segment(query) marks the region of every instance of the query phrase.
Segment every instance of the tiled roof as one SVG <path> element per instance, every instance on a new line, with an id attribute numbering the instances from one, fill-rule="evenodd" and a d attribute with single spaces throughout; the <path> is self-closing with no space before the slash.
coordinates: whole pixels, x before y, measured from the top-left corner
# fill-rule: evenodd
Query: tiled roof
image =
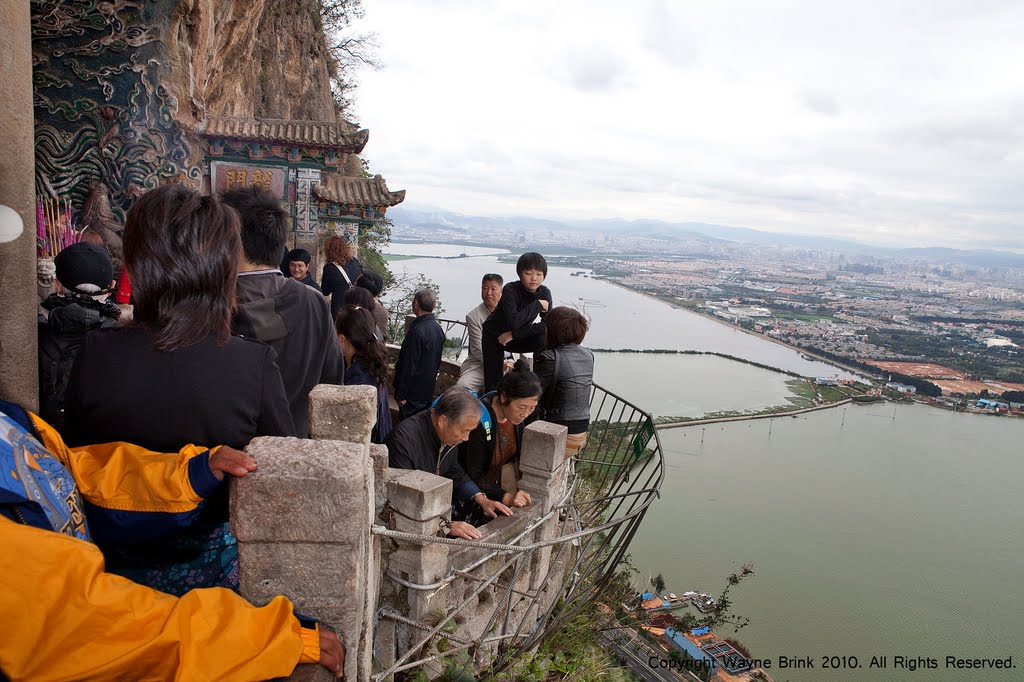
<path id="1" fill-rule="evenodd" d="M 352 127 L 344 123 L 315 121 L 298 121 L 271 119 L 255 119 L 209 116 L 199 130 L 205 137 L 216 137 L 279 143 L 285 143 L 337 149 L 352 153 L 359 153 L 366 145 L 369 133 L 367 129 L 351 132 Z"/>
<path id="2" fill-rule="evenodd" d="M 371 206 L 384 206 L 389 207 L 401 203 L 405 197 L 405 190 L 394 192 L 389 191 L 382 176 L 377 175 L 372 178 L 360 178 L 343 176 L 338 174 L 325 174 L 322 178 L 322 182 L 313 185 L 313 191 L 320 199 L 341 204 Z"/>

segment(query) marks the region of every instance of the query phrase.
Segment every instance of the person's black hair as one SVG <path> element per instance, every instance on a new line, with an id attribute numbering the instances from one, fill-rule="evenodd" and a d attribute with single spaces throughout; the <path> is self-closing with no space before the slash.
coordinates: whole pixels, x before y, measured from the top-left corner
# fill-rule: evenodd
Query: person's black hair
<path id="1" fill-rule="evenodd" d="M 142 195 L 127 212 L 123 237 L 125 265 L 131 279 L 134 308 L 133 324 L 155 330 L 154 348 L 163 351 L 172 351 L 198 342 L 211 333 L 219 344 L 226 344 L 231 334 L 231 316 L 235 303 L 235 289 L 241 246 L 238 213 L 215 197 L 205 196 L 182 184 L 173 183 L 155 188 Z"/>
<path id="2" fill-rule="evenodd" d="M 504 285 L 503 278 L 500 274 L 492 273 L 488 273 L 483 276 L 481 284 L 482 286 L 489 282 L 496 282 L 500 286 Z"/>
<path id="3" fill-rule="evenodd" d="M 351 287 L 345 291 L 342 302 L 346 305 L 351 305 L 358 306 L 371 312 L 376 305 L 373 295 L 366 289 L 359 287 Z"/>
<path id="4" fill-rule="evenodd" d="M 339 312 L 335 323 L 337 333 L 343 335 L 355 349 L 354 359 L 358 359 L 364 362 L 370 374 L 382 385 L 387 383 L 387 351 L 383 344 L 374 336 L 375 322 L 369 310 L 352 305 L 345 305 Z"/>
<path id="5" fill-rule="evenodd" d="M 414 300 L 422 312 L 429 313 L 433 312 L 436 305 L 436 295 L 429 287 L 415 291 Z"/>
<path id="6" fill-rule="evenodd" d="M 534 252 L 528 252 L 521 255 L 517 262 L 516 269 L 517 275 L 521 277 L 524 270 L 534 270 L 541 271 L 546 278 L 548 271 L 548 266 L 544 257 L 540 253 Z"/>
<path id="7" fill-rule="evenodd" d="M 311 261 L 311 255 L 308 250 L 301 248 L 296 248 L 288 252 L 287 258 L 289 262 L 296 261 L 302 261 L 308 265 Z"/>
<path id="8" fill-rule="evenodd" d="M 497 392 L 503 398 L 502 403 L 507 405 L 509 401 L 518 399 L 539 397 L 543 391 L 543 387 L 540 378 L 531 370 L 528 362 L 521 357 L 515 364 L 512 371 L 505 373 L 497 385 Z"/>
<path id="9" fill-rule="evenodd" d="M 288 222 L 288 214 L 278 199 L 262 188 L 254 186 L 229 190 L 221 195 L 221 201 L 235 209 L 239 213 L 241 220 L 241 240 L 246 259 L 253 264 L 276 266 L 281 252 L 287 240 Z"/>
<path id="10" fill-rule="evenodd" d="M 379 297 L 383 291 L 384 285 L 383 279 L 380 274 L 372 270 L 364 269 L 362 273 L 355 282 L 355 286 L 368 290 L 374 297 Z"/>

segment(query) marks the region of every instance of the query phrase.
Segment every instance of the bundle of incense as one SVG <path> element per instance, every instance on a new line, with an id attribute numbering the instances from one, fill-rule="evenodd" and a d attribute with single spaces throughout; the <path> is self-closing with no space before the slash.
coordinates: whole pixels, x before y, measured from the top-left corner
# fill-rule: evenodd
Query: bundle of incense
<path id="1" fill-rule="evenodd" d="M 37 256 L 52 258 L 61 250 L 74 243 L 80 241 L 81 233 L 74 228 L 71 212 L 70 199 L 48 198 L 37 201 Z"/>

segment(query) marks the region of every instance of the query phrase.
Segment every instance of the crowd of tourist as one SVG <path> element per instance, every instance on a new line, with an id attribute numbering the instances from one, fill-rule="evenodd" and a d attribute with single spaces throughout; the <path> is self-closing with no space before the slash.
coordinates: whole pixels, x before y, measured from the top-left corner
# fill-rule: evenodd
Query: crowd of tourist
<path id="1" fill-rule="evenodd" d="M 520 256 L 514 282 L 488 272 L 481 280 L 481 304 L 466 314 L 469 351 L 457 386 L 435 395 L 446 336 L 434 315 L 437 295 L 428 288 L 415 292 L 411 302 L 414 319 L 407 329 L 392 373 L 387 364 L 388 312 L 380 301 L 385 280 L 359 263 L 353 246 L 339 235 L 326 239 L 319 287 L 310 273 L 311 252 L 286 248 L 289 216 L 279 200 L 255 187 L 207 197 L 183 185 L 169 184 L 142 194 L 125 217 L 123 272 L 116 272 L 104 247 L 85 241 L 68 247 L 55 258 L 57 290 L 40 305 L 40 416 L 7 402 L 0 405 L 0 536 L 9 550 L 1 566 L 15 587 L 0 598 L 0 614 L 32 614 L 16 637 L 0 643 L 0 677 L 131 677 L 133 671 L 171 666 L 179 679 L 217 679 L 228 669 L 240 680 L 286 676 L 299 662 L 318 662 L 340 675 L 345 655 L 337 634 L 295 614 L 284 596 L 259 609 L 238 597 L 237 544 L 229 531 L 226 476 L 246 477 L 259 464 L 242 451 L 255 436 L 308 436 L 309 393 L 316 384 L 365 384 L 377 389 L 377 418 L 370 440 L 387 446 L 390 466 L 433 473 L 453 480 L 451 536 L 475 541 L 487 520 L 533 504 L 528 493 L 517 489 L 517 468 L 525 425 L 536 418 L 563 424 L 570 431 L 565 455 L 573 456 L 586 443 L 594 354 L 582 347 L 588 321 L 574 308 L 554 307 L 544 256 L 531 252 Z M 130 280 L 131 319 L 109 299 L 114 288 Z M 47 648 L 69 647 L 81 656 L 46 656 Z M 511 353 L 532 353 L 533 365 L 522 357 L 510 367 Z M 88 649 L 96 638 L 118 642 Z M 227 647 L 225 627 L 239 633 Z M 58 625 L 47 614 L 62 609 Z"/>

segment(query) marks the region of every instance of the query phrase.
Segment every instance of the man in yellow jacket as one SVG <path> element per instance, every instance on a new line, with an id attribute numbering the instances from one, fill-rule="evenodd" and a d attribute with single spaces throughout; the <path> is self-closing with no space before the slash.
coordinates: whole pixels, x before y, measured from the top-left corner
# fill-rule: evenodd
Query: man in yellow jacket
<path id="1" fill-rule="evenodd" d="M 225 475 L 243 476 L 256 469 L 256 461 L 244 453 L 224 446 L 210 449 L 189 445 L 177 453 L 155 453 L 121 442 L 70 449 L 51 426 L 15 405 L 0 401 L 0 602 L 0 676 L 15 680 L 260 680 L 288 676 L 298 663 L 319 663 L 340 677 L 345 654 L 337 634 L 295 616 L 291 603 L 281 595 L 258 609 L 227 588 L 195 589 L 178 598 L 105 572 L 102 553 L 89 540 L 90 523 L 129 525 L 135 533 L 151 524 L 154 529 L 194 513 Z"/>

